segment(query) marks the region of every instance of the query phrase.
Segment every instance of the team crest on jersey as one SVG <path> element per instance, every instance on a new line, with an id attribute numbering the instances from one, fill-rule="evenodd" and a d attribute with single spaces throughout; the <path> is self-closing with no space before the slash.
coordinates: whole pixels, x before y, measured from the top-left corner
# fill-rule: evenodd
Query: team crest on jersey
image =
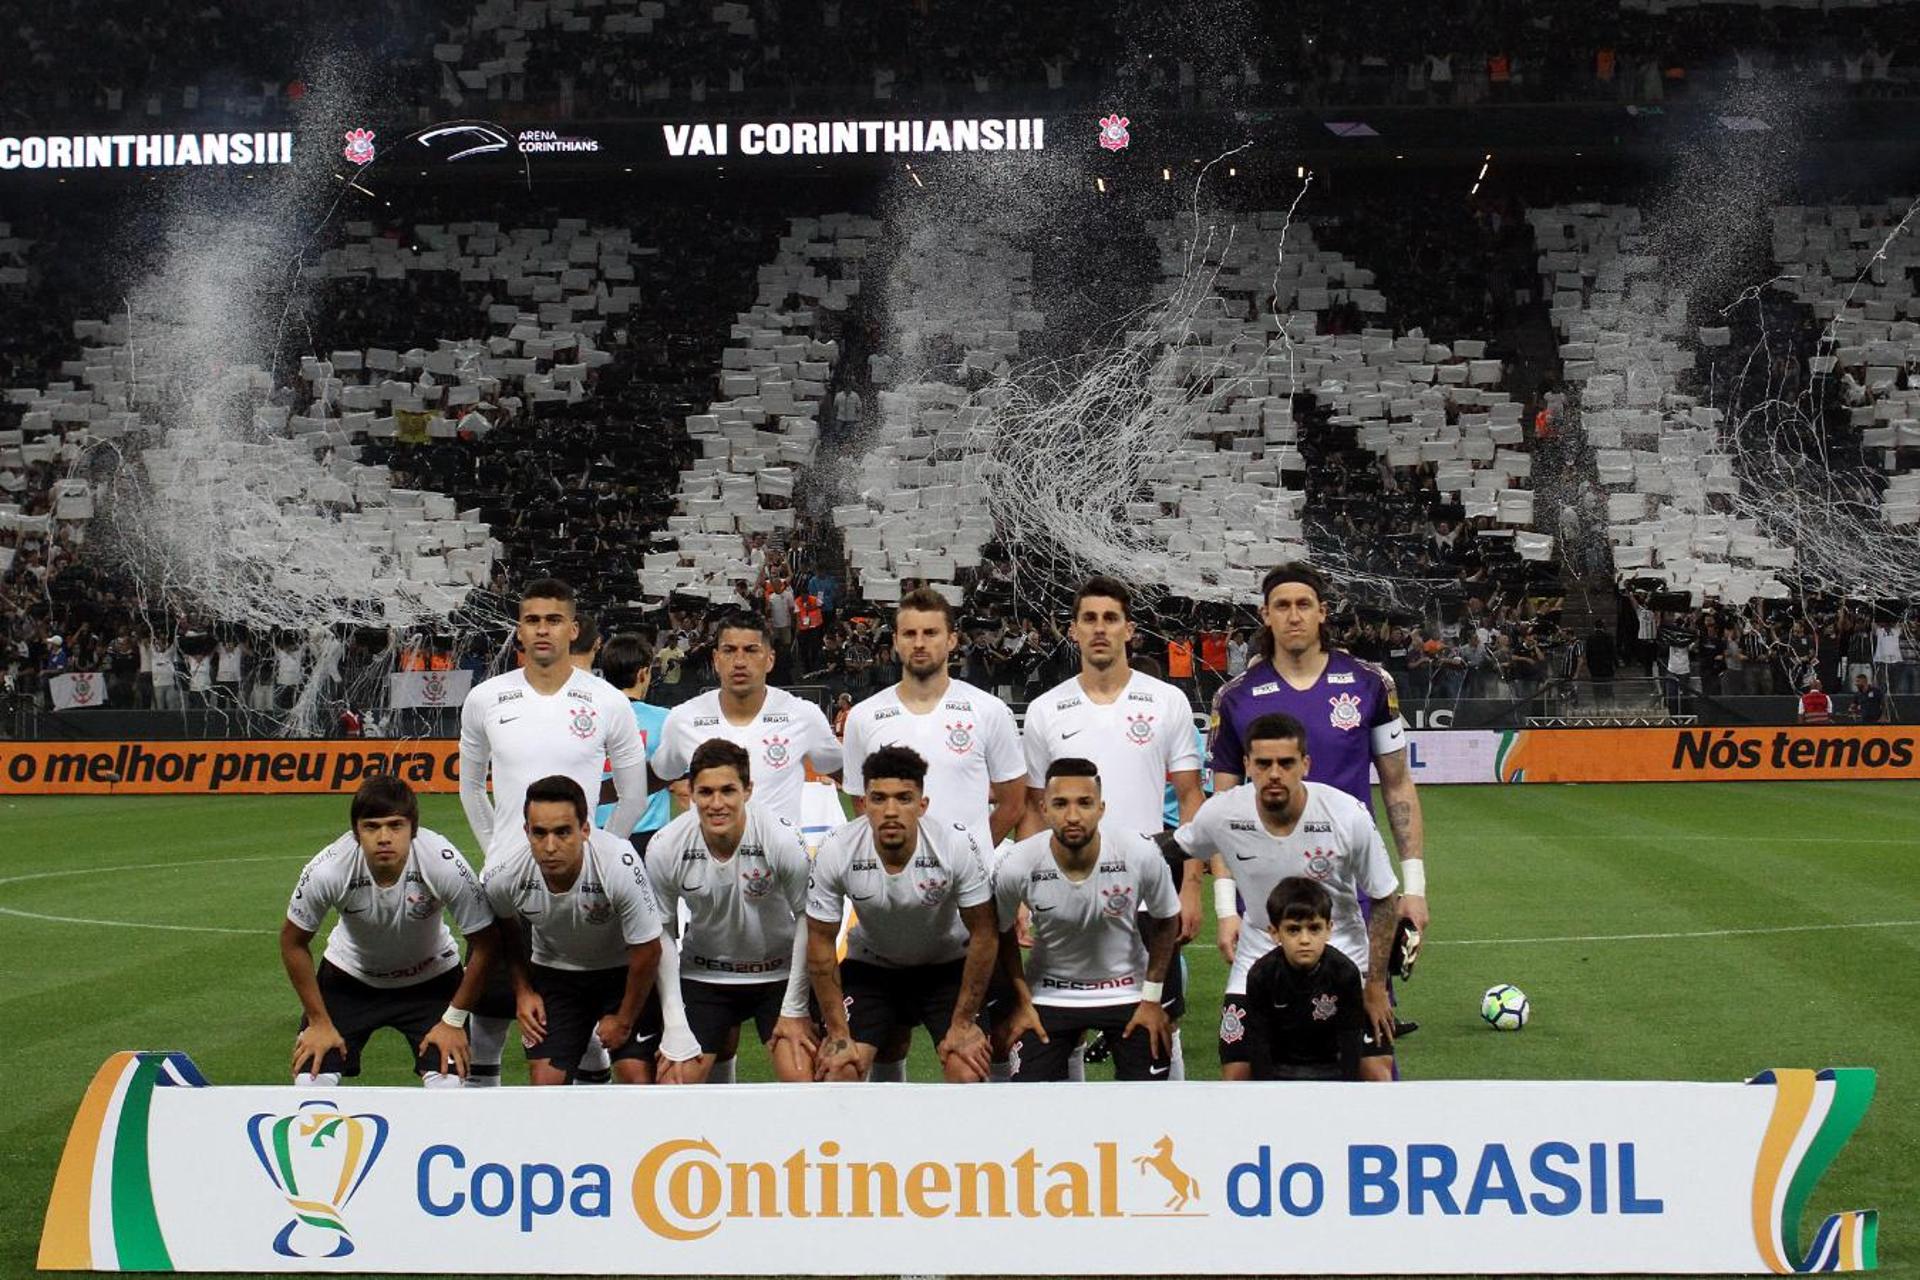
<path id="1" fill-rule="evenodd" d="M 923 905 L 933 907 L 939 905 L 946 897 L 950 881 L 942 878 L 931 877 L 915 881 Z"/>
<path id="2" fill-rule="evenodd" d="M 1148 745 L 1153 741 L 1155 716 L 1144 714 L 1128 716 L 1126 734 L 1129 741 L 1137 745 Z"/>
<path id="3" fill-rule="evenodd" d="M 945 741 L 948 748 L 956 754 L 965 755 L 971 750 L 973 739 L 972 735 L 973 725 L 965 721 L 946 725 L 947 733 Z"/>
<path id="4" fill-rule="evenodd" d="M 1334 851 L 1315 848 L 1307 853 L 1305 860 L 1307 873 L 1312 879 L 1324 881 L 1331 878 L 1334 872 Z"/>
<path id="5" fill-rule="evenodd" d="M 613 913 L 613 904 L 605 897 L 601 885 L 582 885 L 583 917 L 587 923 L 595 925 L 603 924 L 610 919 Z"/>
<path id="6" fill-rule="evenodd" d="M 582 740 L 591 739 L 597 728 L 597 710 L 590 706 L 580 706 L 571 713 L 568 724 L 569 731 L 576 737 Z"/>
<path id="7" fill-rule="evenodd" d="M 1133 910 L 1133 887 L 1129 885 L 1116 885 L 1101 889 L 1102 911 L 1107 916 L 1117 918 L 1131 914 Z"/>
<path id="8" fill-rule="evenodd" d="M 1232 1003 L 1227 1003 L 1223 1007 L 1218 1039 L 1224 1044 L 1236 1044 L 1244 1038 L 1245 1032 L 1244 1020 L 1247 1011 Z"/>
<path id="9" fill-rule="evenodd" d="M 1329 699 L 1331 709 L 1330 720 L 1332 727 L 1344 731 L 1352 731 L 1362 725 L 1361 700 L 1357 694 L 1343 693 Z"/>
<path id="10" fill-rule="evenodd" d="M 431 893 L 423 890 L 409 892 L 406 896 L 405 913 L 408 919 L 416 921 L 425 920 L 439 911 L 439 903 Z"/>
<path id="11" fill-rule="evenodd" d="M 773 888 L 774 876 L 771 870 L 767 868 L 743 869 L 739 880 L 743 893 L 748 899 L 755 900 L 763 897 Z"/>
<path id="12" fill-rule="evenodd" d="M 784 769 L 791 761 L 790 740 L 777 734 L 763 739 L 766 762 L 775 769 Z"/>
<path id="13" fill-rule="evenodd" d="M 1337 1008 L 1337 995 L 1330 993 L 1324 993 L 1314 997 L 1311 1009 L 1311 1018 L 1316 1021 L 1326 1021 L 1334 1018 Z"/>

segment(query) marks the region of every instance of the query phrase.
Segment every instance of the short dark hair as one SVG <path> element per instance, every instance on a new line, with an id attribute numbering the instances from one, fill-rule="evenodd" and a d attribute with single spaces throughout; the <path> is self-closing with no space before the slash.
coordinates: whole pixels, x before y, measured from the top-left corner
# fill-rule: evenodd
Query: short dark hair
<path id="1" fill-rule="evenodd" d="M 867 783 L 880 779 L 908 781 L 923 791 L 928 767 L 926 760 L 916 751 L 907 746 L 893 745 L 880 748 L 870 753 L 862 763 L 862 776 Z"/>
<path id="2" fill-rule="evenodd" d="M 763 644 L 769 643 L 771 638 L 767 623 L 760 616 L 745 610 L 731 610 L 723 615 L 714 631 L 715 641 L 727 630 L 748 630 L 758 634 Z"/>
<path id="3" fill-rule="evenodd" d="M 622 632 L 611 636 L 601 651 L 600 658 L 603 677 L 617 688 L 624 690 L 637 683 L 640 673 L 651 668 L 654 660 L 654 650 L 641 635 L 630 632 Z"/>
<path id="4" fill-rule="evenodd" d="M 1044 778 L 1049 782 L 1056 778 L 1064 777 L 1075 778 L 1092 778 L 1096 783 L 1096 789 L 1100 789 L 1101 781 L 1097 765 L 1090 759 L 1079 757 L 1060 757 L 1050 762 Z"/>
<path id="5" fill-rule="evenodd" d="M 577 633 L 574 639 L 570 642 L 569 651 L 571 655 L 591 654 L 599 641 L 599 630 L 597 622 L 591 613 L 581 613 L 576 615 Z"/>
<path id="6" fill-rule="evenodd" d="M 692 754 L 687 773 L 689 783 L 700 773 L 713 768 L 733 768 L 743 785 L 751 785 L 750 766 L 751 757 L 747 751 L 728 739 L 712 738 L 702 743 Z"/>
<path id="7" fill-rule="evenodd" d="M 895 622 L 897 628 L 899 615 L 905 611 L 938 612 L 944 617 L 949 631 L 957 630 L 957 612 L 947 598 L 932 587 L 920 587 L 904 595 L 896 605 Z"/>
<path id="8" fill-rule="evenodd" d="M 589 810 L 586 794 L 578 783 L 566 775 L 551 775 L 535 781 L 527 789 L 523 802 L 523 819 L 532 803 L 571 803 L 579 820 L 584 824 L 587 820 Z"/>
<path id="9" fill-rule="evenodd" d="M 1123 617 L 1131 622 L 1131 611 L 1132 595 L 1128 587 L 1118 579 L 1107 575 L 1095 575 L 1087 580 L 1078 590 L 1073 600 L 1073 613 L 1077 617 L 1082 601 L 1091 597 L 1115 599 L 1120 605 Z"/>
<path id="10" fill-rule="evenodd" d="M 419 827 L 419 799 L 408 783 L 394 775 L 382 773 L 369 777 L 361 783 L 350 804 L 350 824 L 356 828 L 361 821 L 382 819 L 397 816 L 406 817 L 411 829 L 417 832 Z"/>
<path id="11" fill-rule="evenodd" d="M 1332 919 L 1332 896 L 1322 883 L 1307 877 L 1291 876 L 1279 880 L 1267 898 L 1267 915 L 1271 924 L 1276 925 L 1288 920 Z"/>
<path id="12" fill-rule="evenodd" d="M 1281 712 L 1270 712 L 1257 717 L 1249 724 L 1242 738 L 1249 749 L 1254 742 L 1261 740 L 1294 740 L 1305 754 L 1308 746 L 1307 731 L 1302 722 L 1292 715 Z"/>
<path id="13" fill-rule="evenodd" d="M 532 580 L 525 585 L 520 592 L 519 603 L 523 605 L 526 601 L 534 599 L 553 599 L 573 606 L 575 602 L 575 594 L 570 584 L 556 577 L 547 576 Z"/>

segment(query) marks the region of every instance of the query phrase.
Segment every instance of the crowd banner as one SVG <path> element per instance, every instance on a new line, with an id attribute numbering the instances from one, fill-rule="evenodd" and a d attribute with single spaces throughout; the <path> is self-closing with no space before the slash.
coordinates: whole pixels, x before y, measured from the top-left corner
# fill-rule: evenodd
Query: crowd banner
<path id="1" fill-rule="evenodd" d="M 459 747 L 456 740 L 335 739 L 331 740 L 265 740 L 0 742 L 0 794 L 172 794 L 352 793 L 371 774 L 391 773 L 424 792 L 457 792 Z"/>
<path id="2" fill-rule="evenodd" d="M 64 710 L 106 706 L 108 701 L 105 674 L 96 672 L 74 672 L 56 676 L 48 681 L 48 690 L 55 710 Z"/>
<path id="3" fill-rule="evenodd" d="M 388 705 L 393 708 L 433 708 L 458 707 L 463 703 L 472 683 L 473 673 L 467 669 L 445 671 L 416 671 L 396 673 L 389 676 Z"/>
<path id="4" fill-rule="evenodd" d="M 210 1087 L 183 1054 L 124 1052 L 107 1061 L 83 1099 L 54 1182 L 38 1259 L 43 1270 L 650 1274 L 1493 1273 L 1534 1272 L 1779 1273 L 1876 1267 L 1877 1212 L 1849 1210 L 1804 1219 L 1820 1179 L 1864 1116 L 1876 1084 L 1871 1068 L 1771 1071 L 1747 1083 L 1411 1082 L 1388 1088 L 1348 1084 L 745 1086 L 715 1089 L 514 1089 L 479 1091 L 378 1088 Z"/>

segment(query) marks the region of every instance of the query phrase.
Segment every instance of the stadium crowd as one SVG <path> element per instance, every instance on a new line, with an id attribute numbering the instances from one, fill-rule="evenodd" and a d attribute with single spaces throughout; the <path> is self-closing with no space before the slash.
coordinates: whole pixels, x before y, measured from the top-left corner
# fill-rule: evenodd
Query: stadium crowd
<path id="1" fill-rule="evenodd" d="M 695 4 L 666 0 L 598 6 L 559 3 L 383 0 L 343 14 L 336 6 L 231 0 L 190 14 L 157 15 L 130 3 L 99 5 L 84 26 L 50 22 L 27 6 L 7 5 L 21 54 L 0 96 L 0 122 L 31 119 L 47 111 L 96 126 L 222 119 L 287 120 L 309 89 L 293 53 L 317 42 L 343 60 L 376 56 L 403 109 L 429 116 L 461 109 L 519 121 L 639 116 L 694 104 L 771 111 L 861 101 L 885 107 L 959 111 L 987 97 L 1021 96 L 1039 106 L 1077 109 L 1114 100 L 1165 106 L 1237 107 L 1267 101 L 1321 105 L 1595 102 L 1653 105 L 1778 74 L 1800 84 L 1858 96 L 1911 96 L 1916 84 L 1897 5 L 1828 8 L 1791 6 L 1486 2 L 1464 13 L 1394 12 L 1392 21 L 1355 21 L 1352 7 L 1319 1 L 1294 9 L 1283 33 L 1235 11 L 1214 11 L 1204 22 L 1167 0 L 1128 0 L 1090 16 L 1003 0 L 959 9 L 930 3 L 880 10 L 836 0 Z M 1183 56 L 1158 55 L 1129 32 L 1174 29 L 1183 36 Z M 644 41 L 646 59 L 608 52 L 629 40 Z"/>

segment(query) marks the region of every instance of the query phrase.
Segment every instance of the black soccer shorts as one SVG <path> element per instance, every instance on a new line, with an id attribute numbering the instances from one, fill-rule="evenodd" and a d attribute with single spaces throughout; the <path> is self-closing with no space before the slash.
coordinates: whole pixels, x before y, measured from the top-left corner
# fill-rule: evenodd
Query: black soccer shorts
<path id="1" fill-rule="evenodd" d="M 458 966 L 430 979 L 402 987 L 377 987 L 355 978 L 323 958 L 317 973 L 317 984 L 328 1015 L 347 1047 L 344 1054 L 337 1050 L 326 1055 L 318 1070 L 348 1077 L 359 1076 L 363 1048 L 375 1029 L 390 1027 L 405 1037 L 418 1074 L 442 1071 L 445 1064 L 438 1052 L 419 1053 L 420 1040 L 440 1022 L 464 976 Z M 309 1021 L 302 1016 L 300 1030 L 306 1030 Z"/>
<path id="2" fill-rule="evenodd" d="M 683 978 L 681 988 L 689 1026 L 698 1041 L 702 1054 L 719 1054 L 725 1050 L 736 1028 L 751 1019 L 763 1044 L 770 1041 L 785 998 L 786 982 L 719 983 Z"/>
<path id="3" fill-rule="evenodd" d="M 1087 1030 L 1105 1031 L 1117 1081 L 1164 1081 L 1170 1078 L 1171 1053 L 1155 1053 L 1146 1032 L 1137 1028 L 1131 1035 L 1121 1035 L 1134 1011 L 1134 1004 L 1087 1006 L 1036 1005 L 1048 1039 L 1043 1043 L 1033 1031 L 1025 1032 L 1009 1053 L 1010 1082 L 1066 1081 L 1071 1053 Z"/>
<path id="4" fill-rule="evenodd" d="M 526 1056 L 531 1060 L 545 1060 L 566 1070 L 571 1077 L 601 1018 L 616 1011 L 624 998 L 628 970 L 625 965 L 606 969 L 579 971 L 531 965 L 531 984 L 545 1004 L 546 1034 L 538 1043 L 526 1047 Z M 650 1060 L 657 1048 L 663 1025 L 658 998 L 650 998 L 643 1007 L 632 1038 L 626 1044 L 605 1046 L 612 1061 Z"/>
<path id="5" fill-rule="evenodd" d="M 859 1043 L 881 1048 L 889 1044 L 896 1030 L 910 1030 L 915 1024 L 925 1028 L 936 1044 L 947 1035 L 962 988 L 964 960 L 899 968 L 890 968 L 849 959 L 841 964 L 841 983 L 852 1038 Z"/>

